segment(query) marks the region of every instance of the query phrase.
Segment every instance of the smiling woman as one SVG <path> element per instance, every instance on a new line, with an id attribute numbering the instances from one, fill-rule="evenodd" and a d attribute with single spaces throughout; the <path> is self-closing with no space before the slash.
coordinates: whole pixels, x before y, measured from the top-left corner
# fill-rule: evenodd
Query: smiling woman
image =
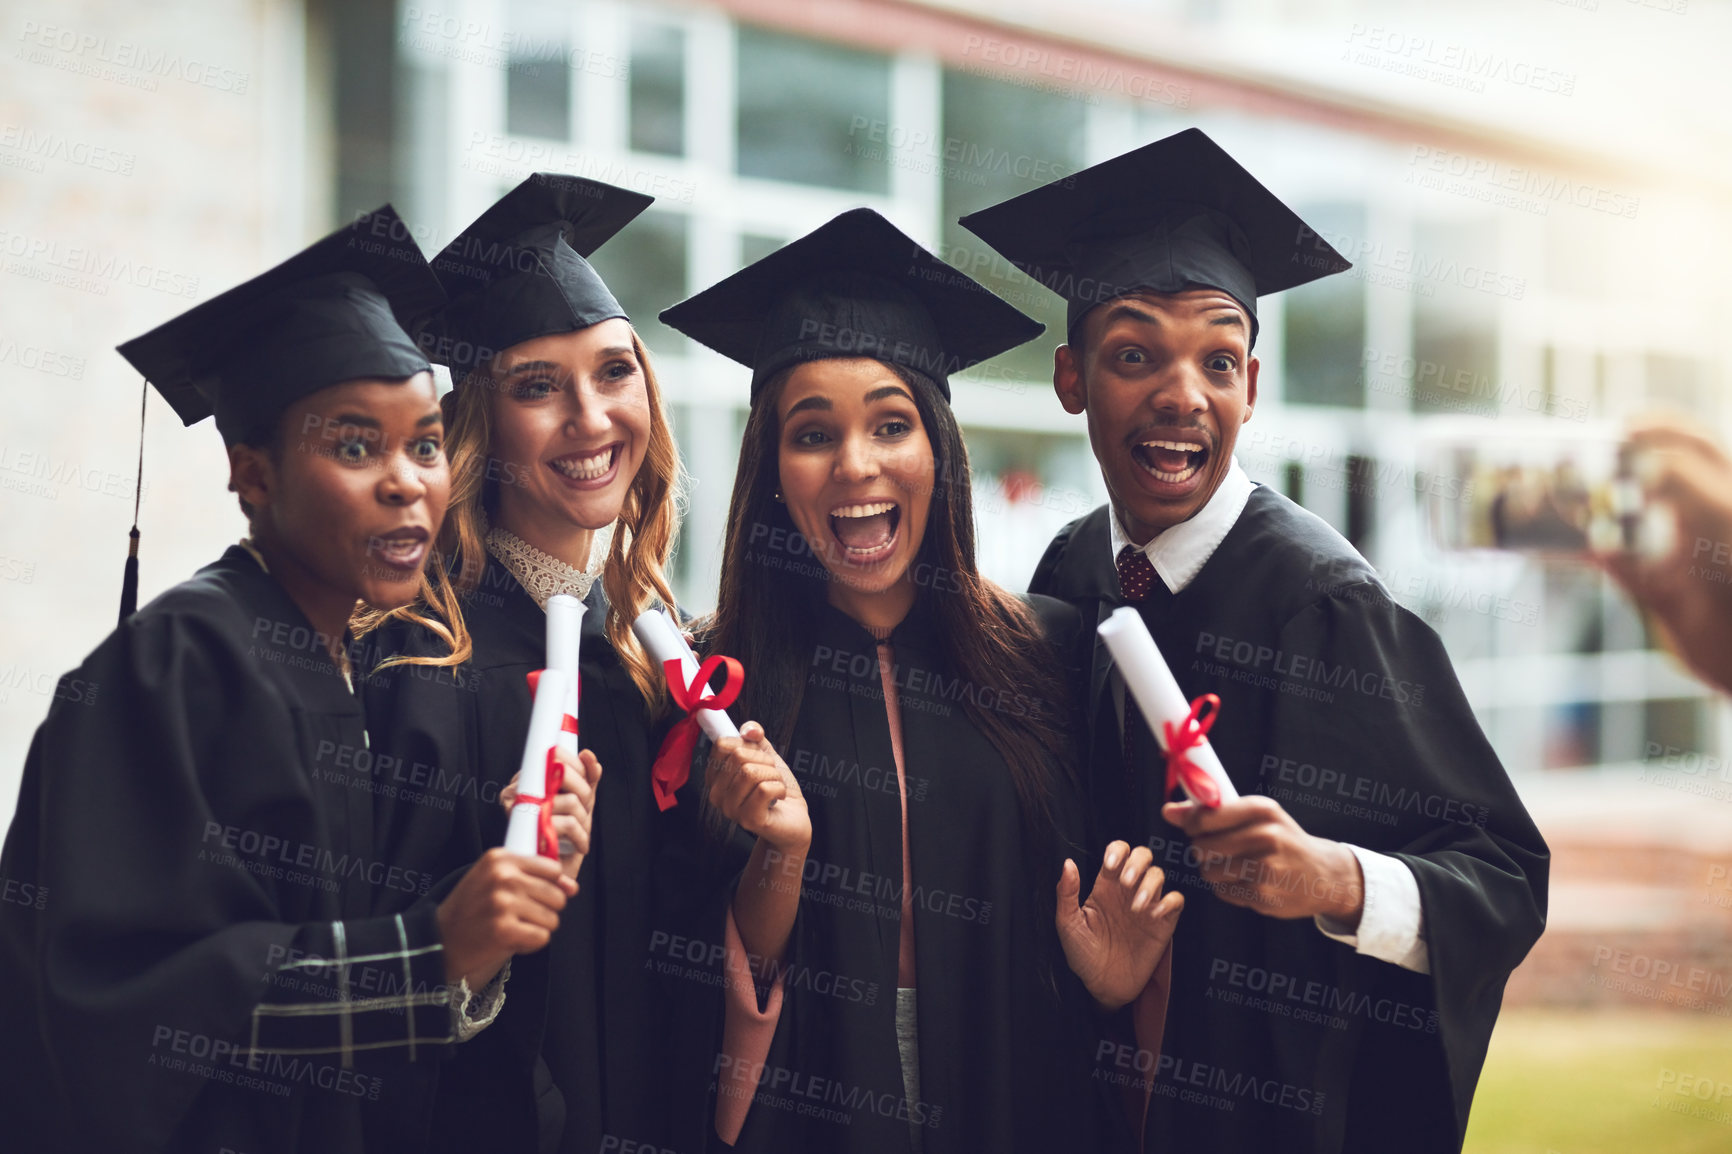
<path id="1" fill-rule="evenodd" d="M 505 813 L 497 801 L 518 767 L 533 701 L 528 676 L 547 665 L 545 605 L 557 593 L 585 603 L 579 647 L 579 740 L 607 771 L 593 793 L 595 844 L 567 846 L 561 865 L 584 886 L 549 950 L 514 964 L 510 998 L 497 1024 L 450 1063 L 437 1108 L 435 1150 L 598 1148 L 617 1133 L 663 1148 L 698 1149 L 700 1100 L 675 1109 L 657 1092 L 679 990 L 644 964 L 646 944 L 665 924 L 656 885 L 662 852 L 677 854 L 692 806 L 663 818 L 652 797 L 650 768 L 665 685 L 630 631 L 630 620 L 647 608 L 674 603 L 663 572 L 673 538 L 679 463 L 649 355 L 624 310 L 586 258 L 640 214 L 651 198 L 595 181 L 544 172 L 526 180 L 465 229 L 433 261 L 452 303 L 423 321 L 419 338 L 452 372 L 454 387 L 444 400 L 453 483 L 452 511 L 438 542 L 445 569 L 423 587 L 421 601 L 379 627 L 367 699 L 383 719 L 374 748 L 470 785 L 459 807 L 459 833 L 438 849 L 448 870 L 504 840 Z"/>
<path id="2" fill-rule="evenodd" d="M 732 859 L 733 903 L 703 939 L 727 943 L 729 972 L 753 976 L 729 985 L 720 1054 L 713 1057 L 715 1130 L 724 1143 L 751 1150 L 926 1151 L 1112 1149 L 1128 1135 L 1112 1090 L 1087 1075 L 1102 1021 L 1114 1039 L 1133 1037 L 1128 1003 L 1165 994 L 1152 980 L 1183 900 L 1167 894 L 1145 848 L 1110 847 L 1085 906 L 1078 863 L 1090 865 L 1061 673 L 1081 623 L 1052 600 L 1014 598 L 978 572 L 967 452 L 949 402 L 949 375 L 1035 336 L 1040 326 L 919 246 L 872 211 L 851 211 L 665 313 L 662 320 L 753 369 L 752 402 L 733 491 L 717 613 L 699 628 L 707 651 L 740 657 L 749 675 L 735 711 L 751 719 L 694 773 L 686 791 L 757 840 L 748 860 Z M 786 1097 L 756 1092 L 768 1069 L 895 1106 L 869 1113 L 789 1111 Z M 861 1004 L 796 979 L 807 973 L 849 974 L 897 995 Z M 883 788 L 838 789 L 834 778 L 884 782 Z"/>
<path id="3" fill-rule="evenodd" d="M 492 428 L 490 458 L 512 466 L 512 483 L 498 485 L 491 509 L 497 523 L 543 551 L 581 566 L 588 562 L 592 534 L 614 524 L 652 443 L 652 412 L 645 365 L 628 320 L 614 317 L 572 332 L 546 335 L 523 342 L 501 353 L 457 403 L 464 426 L 472 425 L 480 405 L 489 405 Z"/>
<path id="4" fill-rule="evenodd" d="M 800 364 L 767 390 L 764 401 L 778 409 L 782 431 L 777 461 L 783 500 L 796 527 L 837 582 L 830 599 L 863 623 L 888 629 L 905 616 L 916 591 L 905 575 L 925 537 L 935 478 L 934 454 L 912 390 L 892 366 L 868 359 L 827 359 Z"/>

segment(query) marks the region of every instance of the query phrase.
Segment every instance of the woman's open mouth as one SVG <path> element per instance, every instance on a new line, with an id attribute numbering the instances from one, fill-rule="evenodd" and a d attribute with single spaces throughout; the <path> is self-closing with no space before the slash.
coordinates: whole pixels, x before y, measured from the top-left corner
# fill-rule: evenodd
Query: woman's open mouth
<path id="1" fill-rule="evenodd" d="M 841 556 L 848 564 L 863 566 L 874 564 L 888 558 L 896 547 L 901 514 L 898 504 L 887 501 L 838 506 L 828 515 L 832 535 L 841 548 Z"/>
<path id="2" fill-rule="evenodd" d="M 615 443 L 596 450 L 567 454 L 545 462 L 568 486 L 580 489 L 602 488 L 611 483 L 618 470 L 618 463 L 622 453 L 623 443 Z"/>
<path id="3" fill-rule="evenodd" d="M 1211 449 L 1206 443 L 1190 439 L 1152 438 L 1132 446 L 1131 455 L 1145 476 L 1154 482 L 1153 488 L 1165 495 L 1181 495 L 1199 484 L 1202 471 L 1211 456 Z"/>
<path id="4" fill-rule="evenodd" d="M 427 556 L 431 541 L 431 534 L 427 528 L 420 526 L 406 526 L 386 533 L 373 535 L 369 539 L 368 551 L 370 556 L 376 558 L 391 569 L 404 573 L 418 573 Z"/>

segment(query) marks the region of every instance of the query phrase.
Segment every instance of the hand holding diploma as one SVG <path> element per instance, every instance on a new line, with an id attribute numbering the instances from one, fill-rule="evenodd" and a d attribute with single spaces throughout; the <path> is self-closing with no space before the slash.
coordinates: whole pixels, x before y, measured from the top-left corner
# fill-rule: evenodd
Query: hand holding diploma
<path id="1" fill-rule="evenodd" d="M 554 756 L 562 770 L 562 780 L 555 795 L 552 810 L 552 829 L 559 846 L 559 863 L 564 876 L 575 879 L 590 848 L 594 802 L 603 768 L 592 751 L 584 750 L 574 755 L 558 748 Z M 501 792 L 499 802 L 509 813 L 513 811 L 518 795 L 518 780 L 516 776 Z"/>
<path id="2" fill-rule="evenodd" d="M 1205 735 L 1215 714 L 1203 712 L 1208 696 L 1188 703 L 1136 609 L 1122 606 L 1097 628 L 1143 715 L 1169 755 L 1169 788 L 1175 775 L 1192 801 L 1164 805 L 1163 817 L 1187 833 L 1201 858 L 1200 872 L 1222 900 L 1280 918 L 1325 916 L 1355 928 L 1363 908 L 1363 884 L 1357 859 L 1344 844 L 1311 836 L 1274 800 L 1260 795 L 1241 799 Z"/>
<path id="3" fill-rule="evenodd" d="M 1345 844 L 1308 834 L 1275 800 L 1264 796 L 1249 796 L 1208 809 L 1191 802 L 1165 804 L 1162 817 L 1188 834 L 1198 861 L 1199 872 L 1223 901 L 1281 919 L 1325 916 L 1355 931 L 1363 909 L 1363 881 L 1358 859 Z"/>
<path id="4" fill-rule="evenodd" d="M 560 912 L 577 888 L 575 882 L 562 875 L 557 864 L 545 858 L 519 856 L 503 848 L 494 848 L 469 869 L 436 911 L 448 983 L 466 980 L 473 991 L 482 989 L 515 954 L 534 952 L 546 946 L 558 925 Z"/>
<path id="5" fill-rule="evenodd" d="M 577 754 L 579 695 L 579 650 L 581 623 L 586 607 L 570 595 L 556 594 L 546 601 L 546 668 L 529 675 L 533 704 L 520 768 L 513 779 L 514 792 L 505 844 L 514 854 L 539 855 L 557 860 L 570 859 L 574 850 L 558 841 L 554 827 L 555 799 L 562 789 L 564 771 L 556 761 L 556 753 Z"/>
<path id="6" fill-rule="evenodd" d="M 748 720 L 739 736 L 721 738 L 716 742 L 707 773 L 708 793 L 711 804 L 725 817 L 766 842 L 785 855 L 805 855 L 810 845 L 813 828 L 798 780 L 764 735 L 760 724 Z"/>
<path id="7" fill-rule="evenodd" d="M 708 799 L 725 817 L 757 836 L 753 851 L 737 887 L 732 906 L 736 925 L 757 979 L 768 981 L 784 957 L 800 899 L 804 865 L 813 834 L 809 811 L 795 776 L 775 751 L 757 722 L 747 721 L 740 735 L 718 739 L 707 770 Z"/>
<path id="8" fill-rule="evenodd" d="M 739 662 L 729 657 L 715 655 L 701 664 L 665 609 L 651 609 L 633 621 L 633 631 L 652 660 L 664 670 L 671 698 L 688 715 L 669 731 L 652 767 L 652 786 L 659 808 L 664 811 L 677 804 L 676 794 L 689 778 L 691 757 L 700 731 L 716 741 L 740 735 L 724 709 L 738 697 L 745 676 Z M 711 691 L 707 682 L 718 667 L 728 670 L 721 692 Z"/>

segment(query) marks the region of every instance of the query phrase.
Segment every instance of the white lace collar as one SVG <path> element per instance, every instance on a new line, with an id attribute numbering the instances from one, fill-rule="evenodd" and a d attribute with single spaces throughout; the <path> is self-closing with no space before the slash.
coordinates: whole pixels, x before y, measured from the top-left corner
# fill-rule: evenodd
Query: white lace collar
<path id="1" fill-rule="evenodd" d="M 616 526 L 610 525 L 593 534 L 587 566 L 580 569 L 548 554 L 502 527 L 492 526 L 485 535 L 486 548 L 514 577 L 543 610 L 552 595 L 564 593 L 583 601 L 601 572 Z"/>

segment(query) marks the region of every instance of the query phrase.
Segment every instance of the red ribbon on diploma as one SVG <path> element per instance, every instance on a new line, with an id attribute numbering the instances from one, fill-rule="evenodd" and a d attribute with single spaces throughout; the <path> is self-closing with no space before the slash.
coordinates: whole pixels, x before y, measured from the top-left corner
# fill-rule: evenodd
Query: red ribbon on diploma
<path id="1" fill-rule="evenodd" d="M 518 801 L 538 803 L 539 809 L 537 850 L 540 855 L 556 861 L 560 859 L 559 840 L 553 828 L 554 801 L 563 782 L 564 766 L 557 760 L 555 746 L 547 750 L 542 792 L 538 795 L 529 791 L 526 783 L 519 781 Z M 562 715 L 561 730 L 574 734 L 578 733 L 578 719 L 567 713 Z M 526 674 L 532 697 L 538 688 L 540 669 Z"/>
<path id="2" fill-rule="evenodd" d="M 671 697 L 687 716 L 677 722 L 665 737 L 652 767 L 652 788 L 658 808 L 664 812 L 677 804 L 676 792 L 689 780 L 691 758 L 700 730 L 696 711 L 704 709 L 724 709 L 737 699 L 743 687 L 744 673 L 739 660 L 716 654 L 704 661 L 688 686 L 683 679 L 683 663 L 677 659 L 664 662 L 664 670 Z M 706 699 L 701 696 L 715 670 L 725 667 L 727 673 L 722 689 Z"/>
<path id="3" fill-rule="evenodd" d="M 1222 801 L 1219 786 L 1209 774 L 1189 760 L 1187 755 L 1190 750 L 1204 741 L 1219 713 L 1220 699 L 1213 693 L 1202 695 L 1192 701 L 1188 716 L 1176 726 L 1171 722 L 1163 722 L 1164 743 L 1166 748 L 1166 795 L 1170 796 L 1174 789 L 1182 785 L 1189 796 L 1207 808 L 1218 808 Z M 1205 706 L 1210 707 L 1206 717 L 1202 712 Z"/>

